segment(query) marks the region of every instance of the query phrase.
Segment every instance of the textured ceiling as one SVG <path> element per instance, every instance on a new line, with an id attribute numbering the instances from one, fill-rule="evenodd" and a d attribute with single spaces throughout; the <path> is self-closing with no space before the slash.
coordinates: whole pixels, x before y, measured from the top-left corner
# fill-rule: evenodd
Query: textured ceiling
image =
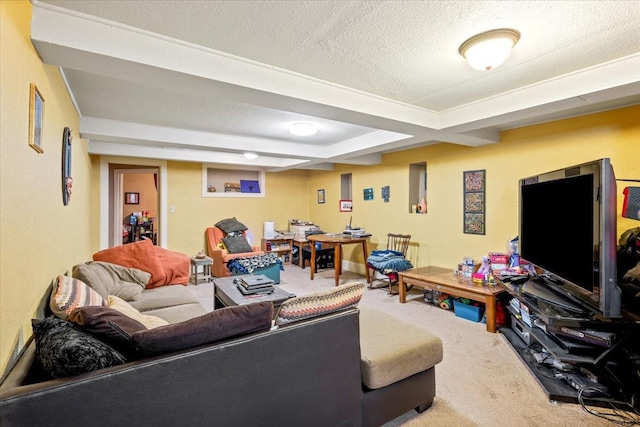
<path id="1" fill-rule="evenodd" d="M 134 145 L 137 138 L 122 131 L 109 135 L 105 125 L 97 133 L 94 119 L 111 120 L 113 128 L 130 123 L 206 133 L 197 143 L 189 132 L 176 137 L 184 148 L 230 152 L 253 148 L 263 154 L 283 158 L 306 158 L 308 166 L 340 161 L 357 163 L 364 156 L 439 141 L 473 145 L 497 142 L 496 130 L 640 102 L 640 67 L 636 68 L 640 50 L 640 3 L 636 1 L 152 1 L 34 0 L 36 14 L 31 36 L 44 61 L 61 66 L 84 120 L 80 129 L 99 155 L 99 141 Z M 487 73 L 470 68 L 458 53 L 458 46 L 470 36 L 491 28 L 516 28 L 523 36 L 504 65 Z M 305 141 L 286 133 L 286 125 L 296 120 L 313 120 L 322 131 Z M 149 133 L 142 145 L 164 147 L 177 142 L 169 140 L 159 141 Z M 301 144 L 330 147 L 326 155 L 299 149 Z M 250 138 L 217 145 L 217 135 Z M 66 30 L 57 16 L 69 17 Z M 300 163 L 272 164 L 275 169 Z"/>

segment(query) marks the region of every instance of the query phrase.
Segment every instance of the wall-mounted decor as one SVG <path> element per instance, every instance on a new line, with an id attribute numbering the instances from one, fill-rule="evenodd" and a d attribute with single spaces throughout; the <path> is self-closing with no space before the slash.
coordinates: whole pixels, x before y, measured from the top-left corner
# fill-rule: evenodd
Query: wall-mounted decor
<path id="1" fill-rule="evenodd" d="M 257 180 L 240 180 L 240 188 L 242 193 L 260 193 L 260 188 L 259 181 Z"/>
<path id="2" fill-rule="evenodd" d="M 373 200 L 374 198 L 374 193 L 373 188 L 367 188 L 363 190 L 363 194 L 364 200 Z"/>
<path id="3" fill-rule="evenodd" d="M 225 182 L 224 185 L 224 191 L 228 193 L 229 192 L 237 192 L 237 193 L 241 192 L 241 187 L 239 182 L 232 182 L 234 183 L 229 182 Z"/>
<path id="4" fill-rule="evenodd" d="M 135 192 L 126 192 L 125 195 L 125 204 L 139 204 L 139 193 Z"/>
<path id="5" fill-rule="evenodd" d="M 485 202 L 486 180 L 486 170 L 476 170 L 472 171 L 463 171 L 463 191 L 464 219 L 463 231 L 467 234 L 485 234 Z"/>
<path id="6" fill-rule="evenodd" d="M 390 199 L 390 186 L 386 185 L 388 186 L 383 186 L 381 190 L 381 197 L 385 203 L 388 203 Z"/>
<path id="7" fill-rule="evenodd" d="M 62 193 L 63 203 L 66 207 L 71 199 L 73 179 L 71 176 L 71 145 L 72 141 L 71 130 L 69 127 L 65 127 L 63 131 L 62 146 Z"/>
<path id="8" fill-rule="evenodd" d="M 40 153 L 43 153 L 43 147 L 42 149 L 43 139 L 44 104 L 44 99 L 37 88 L 35 84 L 31 83 L 30 86 L 29 119 L 29 145 L 35 150 Z"/>
<path id="9" fill-rule="evenodd" d="M 340 212 L 352 212 L 352 200 L 340 200 L 339 203 L 339 208 Z"/>
<path id="10" fill-rule="evenodd" d="M 317 190 L 317 202 L 318 204 L 322 204 L 325 203 L 325 191 L 324 189 L 321 189 Z"/>

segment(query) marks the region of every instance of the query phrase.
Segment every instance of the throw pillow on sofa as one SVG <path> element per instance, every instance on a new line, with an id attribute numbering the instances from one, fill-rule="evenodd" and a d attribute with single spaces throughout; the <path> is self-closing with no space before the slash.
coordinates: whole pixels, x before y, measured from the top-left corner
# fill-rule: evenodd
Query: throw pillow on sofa
<path id="1" fill-rule="evenodd" d="M 214 225 L 225 233 L 240 232 L 248 230 L 248 228 L 234 217 L 233 218 L 229 218 L 219 221 Z"/>
<path id="2" fill-rule="evenodd" d="M 134 347 L 131 340 L 131 335 L 140 331 L 148 330 L 142 323 L 110 307 L 94 306 L 88 306 L 75 309 L 68 315 L 68 321 L 75 325 L 84 332 L 90 333 L 101 341 L 109 345 L 129 359 L 134 357 Z"/>
<path id="3" fill-rule="evenodd" d="M 170 324 L 165 320 L 157 316 L 147 315 L 143 314 L 127 302 L 113 295 L 110 295 L 107 300 L 107 306 L 137 321 L 143 325 L 148 329 L 152 329 L 158 327 Z"/>
<path id="4" fill-rule="evenodd" d="M 258 302 L 244 305 L 226 307 L 189 320 L 145 331 L 136 332 L 130 337 L 140 353 L 148 356 L 177 351 L 222 340 L 236 336 L 262 331 L 266 331 L 270 329 L 273 316 L 273 304 L 269 302 Z"/>
<path id="5" fill-rule="evenodd" d="M 100 306 L 105 305 L 104 299 L 94 290 L 80 280 L 67 276 L 60 275 L 54 283 L 50 298 L 49 304 L 52 311 L 58 318 L 65 320 L 68 314 L 76 308 L 86 306 Z"/>
<path id="6" fill-rule="evenodd" d="M 32 319 L 32 324 L 36 346 L 36 356 L 45 372 L 53 378 L 59 378 L 77 375 L 125 363 L 125 358 L 112 348 L 93 337 L 77 329 L 69 322 L 55 318 L 48 318 L 41 320 Z"/>
<path id="7" fill-rule="evenodd" d="M 126 244 L 102 250 L 93 254 L 93 260 L 106 262 L 132 268 L 136 268 L 150 273 L 151 277 L 145 288 L 153 288 L 173 284 L 182 284 L 186 286 L 188 284 L 190 269 L 190 261 L 189 256 L 153 245 L 152 241 L 148 239 Z"/>
<path id="8" fill-rule="evenodd" d="M 227 251 L 232 254 L 235 253 L 243 253 L 252 252 L 253 250 L 244 236 L 229 236 L 222 238 L 223 243 Z"/>
<path id="9" fill-rule="evenodd" d="M 81 280 L 105 298 L 109 295 L 115 295 L 126 301 L 131 301 L 139 299 L 140 295 L 151 278 L 151 274 L 136 268 L 127 267 L 107 262 L 95 261 L 74 266 L 72 273 L 73 277 Z"/>
<path id="10" fill-rule="evenodd" d="M 276 325 L 285 325 L 307 319 L 324 315 L 335 312 L 349 309 L 357 306 L 364 292 L 364 283 L 360 282 L 355 282 L 346 284 L 336 287 L 330 291 L 292 298 L 285 301 L 281 304 L 275 321 Z"/>

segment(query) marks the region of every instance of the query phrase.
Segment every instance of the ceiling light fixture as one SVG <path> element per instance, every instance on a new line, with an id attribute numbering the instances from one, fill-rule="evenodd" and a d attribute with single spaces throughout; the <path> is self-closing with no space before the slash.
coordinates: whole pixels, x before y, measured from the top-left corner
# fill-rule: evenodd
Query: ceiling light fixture
<path id="1" fill-rule="evenodd" d="M 251 152 L 245 152 L 244 155 L 245 158 L 250 159 L 255 159 L 259 156 L 255 153 Z"/>
<path id="2" fill-rule="evenodd" d="M 300 122 L 296 123 L 293 123 L 289 128 L 290 133 L 299 136 L 310 136 L 316 134 L 318 130 L 314 124 L 306 122 Z"/>
<path id="3" fill-rule="evenodd" d="M 520 33 L 516 30 L 510 29 L 495 29 L 473 36 L 462 43 L 459 49 L 459 53 L 464 57 L 473 68 L 480 70 L 490 70 L 502 64 L 508 57 L 512 49 L 518 41 L 520 37 Z"/>

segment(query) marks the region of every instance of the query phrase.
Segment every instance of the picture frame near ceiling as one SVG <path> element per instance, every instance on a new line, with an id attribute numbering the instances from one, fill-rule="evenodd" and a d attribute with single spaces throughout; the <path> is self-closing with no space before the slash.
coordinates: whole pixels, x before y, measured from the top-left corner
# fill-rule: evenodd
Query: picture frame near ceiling
<path id="1" fill-rule="evenodd" d="M 324 204 L 325 202 L 325 190 L 323 189 L 318 189 L 317 192 L 317 203 L 320 204 Z"/>
<path id="2" fill-rule="evenodd" d="M 475 234 L 484 235 L 486 232 L 485 228 L 486 182 L 486 170 L 463 171 L 463 232 L 466 234 Z"/>
<path id="3" fill-rule="evenodd" d="M 29 128 L 28 143 L 33 149 L 39 153 L 43 153 L 43 136 L 44 114 L 44 99 L 34 83 L 30 83 L 29 116 Z"/>
<path id="4" fill-rule="evenodd" d="M 139 193 L 135 192 L 125 192 L 125 204 L 139 204 Z"/>
<path id="5" fill-rule="evenodd" d="M 72 191 L 73 179 L 71 175 L 71 153 L 72 155 L 71 147 L 72 139 L 71 130 L 69 127 L 65 127 L 63 131 L 62 146 L 62 197 L 64 206 L 68 205 L 71 199 Z"/>
<path id="6" fill-rule="evenodd" d="M 344 199 L 339 201 L 339 211 L 342 212 L 352 212 L 353 206 L 352 200 L 351 200 Z"/>

